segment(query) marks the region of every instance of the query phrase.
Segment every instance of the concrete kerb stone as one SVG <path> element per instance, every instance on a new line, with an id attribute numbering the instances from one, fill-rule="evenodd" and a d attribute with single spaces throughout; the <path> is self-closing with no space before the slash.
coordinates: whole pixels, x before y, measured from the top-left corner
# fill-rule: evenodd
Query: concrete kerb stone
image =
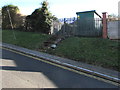
<path id="1" fill-rule="evenodd" d="M 29 50 L 24 48 L 24 50 L 23 50 L 17 46 L 13 47 L 15 45 L 11 46 L 8 44 L 3 43 L 5 44 L 0 44 L 0 46 L 10 49 L 23 53 L 36 57 L 42 59 L 46 60 L 50 62 L 55 63 L 59 65 L 61 65 L 75 70 L 86 73 L 92 75 L 102 78 L 112 81 L 118 83 L 120 83 L 120 79 L 115 77 L 110 76 L 105 74 L 94 71 L 84 68 L 80 67 L 67 63 L 61 62 L 56 59 L 55 58 L 54 56 L 54 60 L 51 56 L 47 57 L 49 55 L 40 52 L 40 55 L 34 53 Z"/>

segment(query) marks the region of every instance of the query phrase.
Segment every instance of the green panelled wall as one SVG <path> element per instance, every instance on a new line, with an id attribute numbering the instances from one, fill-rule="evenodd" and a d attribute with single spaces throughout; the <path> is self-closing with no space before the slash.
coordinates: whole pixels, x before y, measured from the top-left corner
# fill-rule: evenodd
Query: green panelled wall
<path id="1" fill-rule="evenodd" d="M 85 12 L 80 12 L 76 13 L 79 19 L 80 19 L 93 18 L 94 20 L 94 11 L 89 11 Z"/>

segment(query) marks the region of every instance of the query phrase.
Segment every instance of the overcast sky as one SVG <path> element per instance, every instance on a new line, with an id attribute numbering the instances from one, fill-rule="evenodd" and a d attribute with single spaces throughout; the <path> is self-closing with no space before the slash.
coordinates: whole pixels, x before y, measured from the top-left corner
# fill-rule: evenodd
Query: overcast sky
<path id="1" fill-rule="evenodd" d="M 76 17 L 76 12 L 87 11 L 91 10 L 95 10 L 101 15 L 102 12 L 108 12 L 108 14 L 114 14 L 118 15 L 118 3 L 120 0 L 47 0 L 49 3 L 49 11 L 51 11 L 53 15 L 57 16 L 58 18 L 71 17 Z M 45 1 L 43 0 L 0 0 L 0 8 L 5 5 L 12 4 L 18 6 L 22 14 L 27 15 L 31 14 L 35 9 L 41 7 L 41 2 Z"/>

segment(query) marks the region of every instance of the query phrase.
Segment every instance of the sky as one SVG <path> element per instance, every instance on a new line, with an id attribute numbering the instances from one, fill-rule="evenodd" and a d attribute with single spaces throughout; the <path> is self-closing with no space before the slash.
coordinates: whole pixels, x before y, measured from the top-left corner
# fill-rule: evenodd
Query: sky
<path id="1" fill-rule="evenodd" d="M 118 15 L 118 3 L 120 0 L 47 0 L 49 3 L 49 7 L 48 7 L 50 12 L 58 18 L 65 18 L 76 17 L 76 12 L 88 11 L 92 10 L 96 10 L 96 11 L 98 14 L 102 15 L 102 12 L 107 12 L 109 15 L 112 14 Z M 16 6 L 18 6 L 18 9 L 19 7 L 21 13 L 25 15 L 29 15 L 36 9 L 41 7 L 41 2 L 45 1 L 43 0 L 0 0 L 0 8 L 5 5 L 12 4 Z"/>

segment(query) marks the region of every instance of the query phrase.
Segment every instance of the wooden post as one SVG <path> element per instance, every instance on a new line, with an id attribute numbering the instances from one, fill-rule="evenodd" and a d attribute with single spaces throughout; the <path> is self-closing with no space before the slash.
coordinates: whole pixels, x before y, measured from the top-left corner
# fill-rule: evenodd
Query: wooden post
<path id="1" fill-rule="evenodd" d="M 103 34 L 102 35 L 105 40 L 107 37 L 107 21 L 106 16 L 106 12 L 101 13 L 103 14 Z"/>

